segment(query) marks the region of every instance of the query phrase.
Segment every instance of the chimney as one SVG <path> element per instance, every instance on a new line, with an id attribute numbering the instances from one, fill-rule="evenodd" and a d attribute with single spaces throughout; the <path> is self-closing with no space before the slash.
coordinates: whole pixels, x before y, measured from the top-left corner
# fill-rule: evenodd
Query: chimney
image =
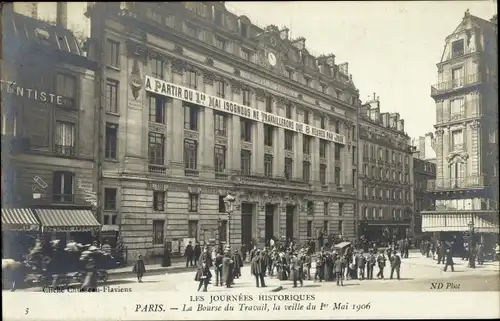
<path id="1" fill-rule="evenodd" d="M 65 29 L 67 29 L 67 11 L 68 13 L 67 6 L 67 2 L 57 2 L 57 8 L 56 25 L 61 27 Z"/>

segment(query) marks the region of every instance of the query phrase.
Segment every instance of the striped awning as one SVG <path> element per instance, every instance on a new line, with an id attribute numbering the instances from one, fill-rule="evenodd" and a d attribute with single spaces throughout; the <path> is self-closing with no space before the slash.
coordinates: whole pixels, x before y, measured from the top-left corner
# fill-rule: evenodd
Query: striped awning
<path id="1" fill-rule="evenodd" d="M 92 211 L 88 210 L 58 209 L 35 209 L 35 212 L 40 220 L 43 232 L 72 232 L 95 231 L 99 231 L 101 226 L 99 222 L 96 219 Z"/>
<path id="2" fill-rule="evenodd" d="M 40 224 L 32 210 L 27 208 L 2 208 L 1 215 L 2 231 L 38 231 L 40 228 Z"/>
<path id="3" fill-rule="evenodd" d="M 499 229 L 498 220 L 497 222 L 488 220 L 481 216 L 468 213 L 453 213 L 422 214 L 422 232 L 464 232 L 470 229 L 469 225 L 471 221 L 474 223 L 474 231 L 480 233 L 498 233 Z"/>

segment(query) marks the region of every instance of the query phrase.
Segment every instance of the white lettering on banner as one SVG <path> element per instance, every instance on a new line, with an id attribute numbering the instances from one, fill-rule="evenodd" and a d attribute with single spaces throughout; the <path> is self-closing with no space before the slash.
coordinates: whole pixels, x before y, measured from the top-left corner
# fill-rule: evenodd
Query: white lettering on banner
<path id="1" fill-rule="evenodd" d="M 289 88 L 279 85 L 268 80 L 264 78 L 259 77 L 250 73 L 243 71 L 240 70 L 240 77 L 244 78 L 257 83 L 261 85 L 282 93 L 296 98 L 298 97 L 298 93 L 295 91 L 289 89 Z"/>
<path id="2" fill-rule="evenodd" d="M 304 134 L 316 137 L 341 144 L 345 144 L 345 137 L 336 133 L 311 126 L 307 124 L 298 122 L 282 117 L 239 104 L 200 92 L 181 86 L 170 83 L 150 76 L 146 76 L 145 83 L 145 90 L 154 93 L 170 97 L 224 112 L 230 113 L 238 116 L 261 122 Z"/>
<path id="3" fill-rule="evenodd" d="M 63 105 L 63 96 L 45 92 L 43 91 L 39 91 L 36 89 L 20 87 L 13 81 L 8 81 L 0 80 L 1 86 L 1 91 L 9 93 L 18 96 L 22 97 L 26 97 L 33 100 L 60 105 Z"/>

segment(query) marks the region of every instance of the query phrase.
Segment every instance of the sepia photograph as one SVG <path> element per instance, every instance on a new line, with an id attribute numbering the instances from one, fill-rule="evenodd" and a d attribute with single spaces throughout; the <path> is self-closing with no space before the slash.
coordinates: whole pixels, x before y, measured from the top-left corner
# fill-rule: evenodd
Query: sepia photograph
<path id="1" fill-rule="evenodd" d="M 500 292 L 497 1 L 460 1 L 76 2 L 6 2 L 1 4 L 1 149 L 2 303 L 6 320 L 79 320 L 84 318 L 132 320 L 225 319 L 275 319 L 500 317 Z"/>

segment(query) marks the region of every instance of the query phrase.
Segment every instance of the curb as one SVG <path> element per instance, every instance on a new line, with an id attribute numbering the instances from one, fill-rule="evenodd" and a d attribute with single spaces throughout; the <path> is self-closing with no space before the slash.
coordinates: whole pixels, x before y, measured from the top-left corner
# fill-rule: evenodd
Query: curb
<path id="1" fill-rule="evenodd" d="M 146 271 L 146 275 L 157 275 L 167 273 L 175 274 L 178 273 L 196 271 L 196 268 L 192 267 L 166 267 L 162 268 L 156 269 Z M 108 272 L 108 280 L 114 280 L 128 278 L 132 278 L 136 276 L 132 271 L 132 266 L 129 271 L 112 272 Z"/>

